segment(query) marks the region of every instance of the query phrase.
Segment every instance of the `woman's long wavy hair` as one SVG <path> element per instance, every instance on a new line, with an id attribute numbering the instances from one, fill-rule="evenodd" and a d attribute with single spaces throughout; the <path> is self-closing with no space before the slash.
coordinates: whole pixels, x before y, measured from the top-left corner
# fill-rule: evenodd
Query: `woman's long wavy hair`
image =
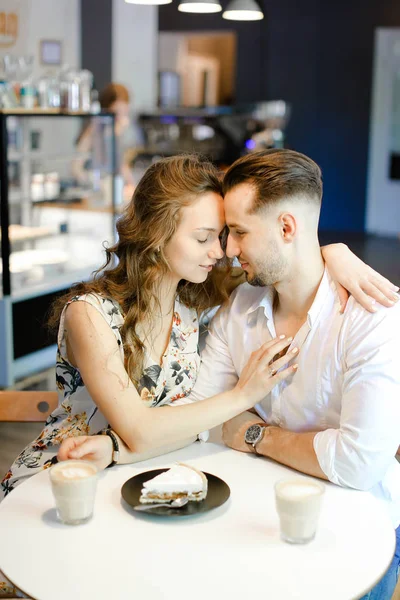
<path id="1" fill-rule="evenodd" d="M 194 202 L 204 193 L 213 192 L 222 195 L 222 185 L 220 173 L 212 163 L 199 155 L 179 155 L 160 160 L 149 167 L 140 181 L 129 204 L 117 222 L 118 242 L 106 250 L 106 262 L 94 275 L 92 280 L 75 285 L 68 294 L 58 299 L 53 306 L 49 324 L 54 330 L 58 325 L 60 316 L 65 303 L 73 296 L 92 293 L 111 298 L 119 304 L 125 317 L 121 332 L 124 347 L 125 367 L 133 383 L 137 386 L 143 367 L 144 345 L 137 332 L 138 325 L 145 320 L 151 323 L 153 314 L 160 311 L 157 290 L 160 279 L 170 271 L 164 252 L 165 247 L 175 233 L 180 222 L 182 209 Z M 182 303 L 200 312 L 226 301 L 232 286 L 229 261 L 222 259 L 203 283 L 192 283 L 184 280 L 179 283 L 177 293 Z"/>

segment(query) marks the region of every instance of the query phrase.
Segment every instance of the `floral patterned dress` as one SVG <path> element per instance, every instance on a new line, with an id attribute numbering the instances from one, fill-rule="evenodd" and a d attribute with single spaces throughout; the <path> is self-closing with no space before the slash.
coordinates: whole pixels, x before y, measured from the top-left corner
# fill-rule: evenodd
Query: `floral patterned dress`
<path id="1" fill-rule="evenodd" d="M 58 406 L 48 418 L 41 434 L 20 453 L 0 483 L 0 500 L 30 476 L 50 467 L 56 460 L 59 445 L 66 437 L 96 434 L 109 425 L 90 396 L 78 369 L 70 364 L 67 357 L 64 323 L 66 307 L 72 302 L 81 301 L 89 303 L 102 315 L 115 335 L 123 360 L 123 345 L 120 333 L 124 320 L 124 316 L 118 303 L 110 298 L 92 294 L 72 298 L 65 306 L 60 320 L 56 366 L 56 380 L 59 397 Z M 183 398 L 189 394 L 196 380 L 200 364 L 198 345 L 198 319 L 195 311 L 184 306 L 177 299 L 175 303 L 172 328 L 169 344 L 163 357 L 161 365 L 155 364 L 150 355 L 145 354 L 144 365 L 138 391 L 144 403 L 151 408 L 181 402 Z M 5 593 L 10 593 L 25 597 L 7 581 L 0 571 L 0 597 Z"/>
<path id="2" fill-rule="evenodd" d="M 124 321 L 124 316 L 118 304 L 111 299 L 93 294 L 75 297 L 65 306 L 60 321 L 56 367 L 56 379 L 59 396 L 58 406 L 48 418 L 40 435 L 21 452 L 12 465 L 0 484 L 0 500 L 24 480 L 43 469 L 49 468 L 56 460 L 59 445 L 66 437 L 96 434 L 109 425 L 90 396 L 78 369 L 70 364 L 67 357 L 64 325 L 65 311 L 70 302 L 83 301 L 89 303 L 103 316 L 116 337 L 123 360 L 123 348 L 120 329 Z M 182 305 L 176 299 L 170 341 L 161 363 L 156 365 L 149 355 L 145 353 L 144 366 L 138 391 L 144 403 L 151 408 L 171 404 L 189 394 L 196 380 L 200 362 L 198 350 L 198 321 L 196 312 Z"/>

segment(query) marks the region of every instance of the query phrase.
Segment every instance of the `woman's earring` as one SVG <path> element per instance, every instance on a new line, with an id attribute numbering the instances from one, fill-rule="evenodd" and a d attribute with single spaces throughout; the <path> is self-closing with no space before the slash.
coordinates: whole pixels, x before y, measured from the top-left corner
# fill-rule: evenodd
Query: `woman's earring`
<path id="1" fill-rule="evenodd" d="M 161 249 L 159 245 L 156 249 L 156 252 L 159 253 L 161 252 Z"/>

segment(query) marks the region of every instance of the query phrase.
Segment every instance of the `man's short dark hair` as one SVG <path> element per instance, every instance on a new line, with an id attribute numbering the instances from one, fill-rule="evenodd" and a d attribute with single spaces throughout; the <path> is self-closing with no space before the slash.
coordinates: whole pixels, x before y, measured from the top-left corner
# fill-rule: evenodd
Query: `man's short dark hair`
<path id="1" fill-rule="evenodd" d="M 322 176 L 320 168 L 314 161 L 303 154 L 292 150 L 282 149 L 272 149 L 251 153 L 242 157 L 233 163 L 226 173 L 223 182 L 223 191 L 224 195 L 235 187 L 243 183 L 248 183 L 254 186 L 256 192 L 252 212 L 256 212 L 265 207 L 275 204 L 284 199 L 298 197 L 316 205 L 320 207 L 322 196 Z"/>

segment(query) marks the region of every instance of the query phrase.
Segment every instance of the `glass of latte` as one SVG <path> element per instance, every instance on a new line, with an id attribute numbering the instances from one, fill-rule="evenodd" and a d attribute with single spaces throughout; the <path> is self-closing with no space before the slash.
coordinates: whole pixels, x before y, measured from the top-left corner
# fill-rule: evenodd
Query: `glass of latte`
<path id="1" fill-rule="evenodd" d="M 81 460 L 70 460 L 58 463 L 50 469 L 50 478 L 58 516 L 59 520 L 65 524 L 74 525 L 85 523 L 92 517 L 95 497 L 98 474 L 96 466 L 89 462 Z"/>
<path id="2" fill-rule="evenodd" d="M 284 541 L 295 544 L 303 544 L 312 540 L 315 536 L 323 497 L 325 490 L 325 486 L 321 483 L 312 479 L 297 477 L 278 481 L 275 485 L 275 493 L 276 507 L 280 521 L 281 537 Z"/>

